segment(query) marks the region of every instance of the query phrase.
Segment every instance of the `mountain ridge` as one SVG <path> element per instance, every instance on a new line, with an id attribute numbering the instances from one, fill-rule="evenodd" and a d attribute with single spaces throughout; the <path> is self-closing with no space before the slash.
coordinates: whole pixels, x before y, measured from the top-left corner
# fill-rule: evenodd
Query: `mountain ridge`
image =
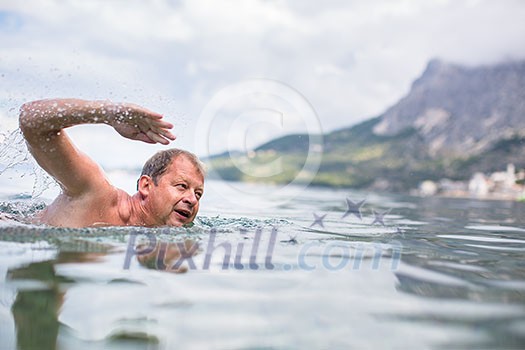
<path id="1" fill-rule="evenodd" d="M 476 154 L 488 148 L 500 139 L 506 137 L 511 137 L 517 127 L 522 134 L 525 129 L 525 61 L 517 61 L 488 66 L 468 67 L 432 59 L 420 77 L 413 82 L 410 92 L 397 103 L 386 110 L 381 116 L 382 120 L 374 129 L 375 134 L 392 135 L 407 127 L 414 127 L 419 131 L 434 154 L 466 152 L 470 155 Z"/>
<path id="2" fill-rule="evenodd" d="M 404 191 L 417 186 L 419 182 L 427 179 L 436 180 L 443 178 L 465 180 L 477 171 L 486 172 L 500 170 L 512 162 L 519 168 L 525 168 L 525 157 L 521 156 L 525 150 L 525 60 L 474 67 L 468 67 L 431 59 L 422 75 L 413 82 L 409 93 L 378 116 L 364 121 L 356 125 L 335 130 L 324 135 L 324 150 L 318 173 L 313 177 L 312 185 L 366 188 L 396 191 Z M 241 155 L 225 155 L 214 160 L 211 164 L 222 178 L 229 180 L 260 181 L 283 183 L 291 181 L 300 171 L 307 157 L 309 134 L 294 134 L 274 139 L 256 148 L 249 157 Z M 278 176 L 253 176 L 253 174 L 265 174 L 264 165 L 278 158 L 282 158 L 286 169 Z M 239 164 L 246 164 L 244 169 L 235 168 Z M 232 161 L 232 157 L 242 162 Z"/>

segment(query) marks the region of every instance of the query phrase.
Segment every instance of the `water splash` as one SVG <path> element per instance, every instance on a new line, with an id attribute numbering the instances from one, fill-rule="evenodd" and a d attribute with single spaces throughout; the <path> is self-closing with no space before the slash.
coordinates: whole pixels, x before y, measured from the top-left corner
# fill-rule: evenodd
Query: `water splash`
<path id="1" fill-rule="evenodd" d="M 20 130 L 19 129 L 9 132 L 0 132 L 0 176 L 9 169 L 17 167 L 15 166 L 26 164 L 28 161 L 28 154 L 26 149 L 25 152 L 21 146 L 24 142 L 24 139 Z"/>
<path id="2" fill-rule="evenodd" d="M 13 201 L 0 202 L 0 212 L 17 217 L 26 217 L 31 215 L 38 211 L 43 209 L 45 207 L 45 203 L 42 201 L 20 201 L 17 200 Z"/>
<path id="3" fill-rule="evenodd" d="M 288 225 L 293 224 L 289 221 L 284 219 L 278 218 L 259 219 L 243 217 L 230 218 L 218 216 L 211 217 L 200 216 L 195 219 L 195 226 L 209 229 L 213 228 L 221 230 L 222 229 L 226 230 L 230 229 L 234 230 L 243 229 L 252 229 L 260 227 L 268 227 Z"/>
<path id="4" fill-rule="evenodd" d="M 34 199 L 42 195 L 42 193 L 56 183 L 43 169 L 39 167 L 35 160 L 31 157 L 28 151 L 21 130 L 17 129 L 13 131 L 0 132 L 0 178 L 5 177 L 8 172 L 13 172 L 17 175 L 19 179 L 28 176 L 33 178 L 33 183 L 30 197 Z M 9 178 L 9 181 L 16 181 Z"/>

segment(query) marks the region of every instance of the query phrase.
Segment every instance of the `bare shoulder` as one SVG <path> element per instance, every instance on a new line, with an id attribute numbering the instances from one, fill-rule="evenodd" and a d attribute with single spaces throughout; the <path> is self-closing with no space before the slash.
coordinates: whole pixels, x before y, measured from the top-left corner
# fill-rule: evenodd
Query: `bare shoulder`
<path id="1" fill-rule="evenodd" d="M 60 194 L 39 216 L 38 221 L 42 223 L 54 226 L 73 227 L 106 226 L 115 226 L 126 225 L 122 215 L 126 213 L 126 205 L 129 195 L 124 191 L 113 186 L 107 182 L 101 186 L 96 190 L 89 191 L 77 196 L 72 196 L 65 193 Z"/>
<path id="2" fill-rule="evenodd" d="M 116 199 L 119 218 L 122 222 L 123 225 L 129 225 L 132 214 L 132 197 L 125 191 L 121 189 L 117 188 L 116 189 L 117 198 Z"/>

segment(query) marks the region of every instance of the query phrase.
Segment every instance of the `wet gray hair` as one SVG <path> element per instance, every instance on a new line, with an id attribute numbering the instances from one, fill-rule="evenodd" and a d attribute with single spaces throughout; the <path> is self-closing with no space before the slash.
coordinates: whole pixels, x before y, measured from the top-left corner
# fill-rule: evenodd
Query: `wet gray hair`
<path id="1" fill-rule="evenodd" d="M 146 175 L 151 177 L 155 185 L 158 185 L 158 180 L 166 171 L 172 161 L 181 156 L 185 157 L 188 160 L 192 163 L 201 174 L 204 177 L 206 173 L 205 171 L 204 164 L 200 161 L 196 155 L 188 151 L 175 148 L 171 148 L 173 149 L 163 150 L 155 153 L 152 157 L 147 160 L 142 169 L 141 176 Z M 138 188 L 138 181 L 137 186 Z"/>

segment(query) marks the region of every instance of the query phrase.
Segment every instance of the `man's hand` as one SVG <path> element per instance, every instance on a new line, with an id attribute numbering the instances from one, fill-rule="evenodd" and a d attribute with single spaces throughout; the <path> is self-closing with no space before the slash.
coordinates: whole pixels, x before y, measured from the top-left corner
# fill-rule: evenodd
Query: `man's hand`
<path id="1" fill-rule="evenodd" d="M 112 105 L 113 112 L 109 122 L 118 133 L 124 137 L 131 139 L 153 144 L 160 143 L 165 145 L 169 144 L 170 140 L 173 141 L 176 137 L 168 130 L 173 128 L 172 124 L 162 120 L 163 116 L 159 114 L 150 111 L 142 107 L 132 104 L 121 104 L 114 107 Z"/>

